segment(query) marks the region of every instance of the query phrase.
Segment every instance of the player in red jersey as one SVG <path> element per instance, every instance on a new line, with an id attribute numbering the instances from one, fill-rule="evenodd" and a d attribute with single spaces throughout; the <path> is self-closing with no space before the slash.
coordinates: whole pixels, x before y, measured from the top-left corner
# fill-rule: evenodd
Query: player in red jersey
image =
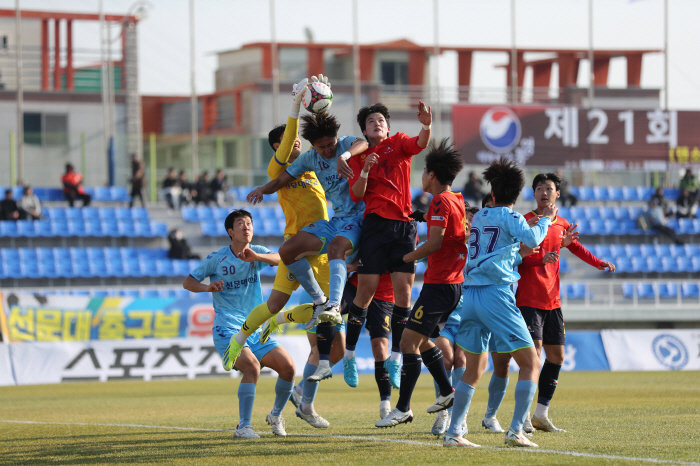
<path id="1" fill-rule="evenodd" d="M 366 205 L 361 233 L 358 272 L 358 291 L 350 310 L 347 332 L 346 351 L 344 360 L 345 380 L 350 386 L 357 386 L 358 382 L 356 362 L 354 356 L 354 347 L 380 277 L 386 270 L 386 262 L 390 257 L 406 255 L 416 249 L 416 223 L 411 217 L 412 211 L 410 182 L 412 157 L 426 148 L 430 140 L 432 115 L 430 109 L 419 101 L 417 119 L 423 126 L 418 136 L 412 138 L 400 132 L 389 137 L 389 125 L 390 115 L 388 109 L 380 103 L 362 108 L 358 114 L 357 121 L 369 144 L 369 149 L 362 154 L 349 158 L 349 167 L 342 167 L 339 160 L 338 173 L 349 178 L 350 194 L 355 202 L 364 201 Z M 400 352 L 399 343 L 410 309 L 410 297 L 416 265 L 411 261 L 397 267 L 391 274 L 396 302 L 392 314 L 392 354 L 386 362 L 392 386 L 398 389 L 400 382 Z"/>
<path id="2" fill-rule="evenodd" d="M 386 264 L 389 271 L 428 256 L 428 266 L 424 275 L 424 285 L 412 310 L 400 343 L 403 359 L 399 400 L 394 410 L 375 425 L 379 427 L 388 427 L 413 421 L 413 414 L 410 408 L 411 396 L 424 363 L 439 386 L 440 393 L 435 404 L 428 409 L 428 413 L 435 413 L 449 408 L 453 403 L 454 391 L 447 375 L 441 350 L 429 339 L 441 318 L 455 309 L 461 296 L 461 285 L 464 280 L 463 271 L 466 261 L 467 252 L 465 227 L 466 223 L 465 205 L 461 193 L 451 191 L 451 185 L 463 165 L 461 155 L 444 139 L 438 147 L 433 147 L 425 158 L 425 168 L 422 178 L 423 190 L 432 194 L 433 199 L 426 217 L 428 225 L 428 239 L 424 244 L 409 254 L 391 257 Z"/>
<path id="3" fill-rule="evenodd" d="M 532 427 L 549 432 L 564 432 L 554 426 L 548 416 L 548 408 L 558 382 L 559 373 L 564 360 L 565 331 L 560 298 L 559 255 L 561 247 L 568 247 L 569 251 L 588 264 L 601 270 L 615 271 L 615 266 L 610 262 L 601 260 L 588 251 L 576 238 L 575 227 L 562 217 L 558 215 L 553 221 L 537 253 L 524 258 L 518 269 L 520 276 L 516 293 L 516 305 L 520 310 L 531 334 L 539 357 L 544 346 L 546 359 L 539 376 L 537 408 L 531 420 Z M 547 206 L 555 203 L 561 194 L 560 190 L 561 178 L 553 173 L 535 175 L 533 182 L 534 197 L 537 203 L 537 209 L 523 216 L 528 220 L 540 217 Z M 573 239 L 568 246 L 562 246 L 562 237 L 574 234 Z M 534 431 L 526 420 L 524 430 Z"/>

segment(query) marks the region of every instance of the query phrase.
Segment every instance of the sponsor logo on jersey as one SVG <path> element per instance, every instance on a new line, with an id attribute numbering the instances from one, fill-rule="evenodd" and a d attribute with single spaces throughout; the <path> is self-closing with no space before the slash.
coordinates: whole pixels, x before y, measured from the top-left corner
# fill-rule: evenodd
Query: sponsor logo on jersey
<path id="1" fill-rule="evenodd" d="M 443 221 L 445 220 L 444 217 L 440 216 L 433 216 L 432 215 L 431 220 L 436 221 Z"/>

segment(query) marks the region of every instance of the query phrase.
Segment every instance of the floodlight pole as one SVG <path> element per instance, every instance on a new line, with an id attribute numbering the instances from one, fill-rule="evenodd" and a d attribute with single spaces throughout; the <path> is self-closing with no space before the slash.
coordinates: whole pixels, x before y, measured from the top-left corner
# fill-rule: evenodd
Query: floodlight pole
<path id="1" fill-rule="evenodd" d="M 588 58 L 590 66 L 589 80 L 588 99 L 588 107 L 593 109 L 594 105 L 594 87 L 595 83 L 594 62 L 593 35 L 593 0 L 589 0 L 588 4 L 589 8 L 588 14 L 589 20 L 589 45 Z"/>
<path id="2" fill-rule="evenodd" d="M 20 0 L 16 0 L 15 4 L 16 12 L 15 18 L 16 22 L 15 40 L 16 42 L 16 61 L 17 83 L 17 147 L 18 151 L 17 177 L 17 181 L 20 185 L 25 183 L 24 176 L 24 123 L 23 96 L 23 70 L 21 24 L 21 19 Z"/>
<path id="3" fill-rule="evenodd" d="M 280 112 L 279 108 L 280 100 L 279 85 L 280 83 L 279 70 L 278 47 L 276 39 L 275 8 L 275 0 L 270 0 L 270 17 L 271 39 L 272 80 L 273 112 L 273 118 L 274 124 L 279 124 L 280 120 Z"/>
<path id="4" fill-rule="evenodd" d="M 669 76 L 668 71 L 669 67 L 668 52 L 668 37 L 669 33 L 668 20 L 668 0 L 664 0 L 664 106 L 665 110 L 669 110 Z"/>
<path id="5" fill-rule="evenodd" d="M 361 106 L 361 85 L 360 60 L 358 24 L 358 9 L 357 0 L 353 0 L 352 3 L 353 29 L 353 72 L 354 80 L 353 84 L 354 94 L 354 115 L 357 115 Z"/>
<path id="6" fill-rule="evenodd" d="M 439 40 L 439 0 L 434 0 L 433 3 L 434 29 L 434 50 L 433 54 L 434 66 L 435 100 L 434 105 L 435 111 L 433 118 L 435 125 L 434 140 L 436 141 L 440 139 L 441 135 L 441 99 L 439 73 L 439 57 L 440 53 Z"/>
<path id="7" fill-rule="evenodd" d="M 517 91 L 518 79 L 517 60 L 516 37 L 516 23 L 515 0 L 511 0 L 511 42 L 512 40 L 511 49 L 511 58 L 510 60 L 511 64 L 510 68 L 511 80 L 511 104 L 513 105 L 517 104 Z"/>
<path id="8" fill-rule="evenodd" d="M 196 90 L 196 73 L 195 50 L 195 19 L 194 0 L 189 0 L 189 21 L 190 43 L 190 119 L 191 141 L 192 173 L 195 180 L 198 172 L 198 106 Z"/>

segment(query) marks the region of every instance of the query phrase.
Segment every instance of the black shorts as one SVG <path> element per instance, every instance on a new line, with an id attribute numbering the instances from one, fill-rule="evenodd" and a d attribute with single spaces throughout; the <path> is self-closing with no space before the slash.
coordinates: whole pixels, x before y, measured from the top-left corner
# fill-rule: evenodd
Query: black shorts
<path id="1" fill-rule="evenodd" d="M 417 228 L 414 220 L 406 221 L 393 220 L 384 218 L 372 212 L 364 218 L 362 226 L 359 254 L 360 261 L 358 265 L 358 274 L 383 274 L 386 270 L 386 262 L 391 257 L 403 256 L 415 250 L 416 244 Z M 415 263 L 408 263 L 396 269 L 396 272 L 415 273 Z"/>
<path id="2" fill-rule="evenodd" d="M 406 328 L 417 332 L 425 336 L 430 337 L 442 318 L 449 315 L 456 307 L 461 297 L 462 283 L 457 284 L 424 284 L 420 294 L 412 310 L 407 323 Z"/>
<path id="3" fill-rule="evenodd" d="M 544 345 L 565 345 L 565 326 L 562 313 L 561 308 L 557 308 L 552 310 L 544 310 L 525 306 L 519 308 L 533 340 L 541 340 Z"/>
<path id="4" fill-rule="evenodd" d="M 369 331 L 370 339 L 381 338 L 389 338 L 391 330 L 391 318 L 393 311 L 394 303 L 384 301 L 373 298 L 368 308 L 365 327 Z M 346 284 L 341 301 L 341 315 L 348 314 L 357 292 L 357 288 L 348 282 Z"/>

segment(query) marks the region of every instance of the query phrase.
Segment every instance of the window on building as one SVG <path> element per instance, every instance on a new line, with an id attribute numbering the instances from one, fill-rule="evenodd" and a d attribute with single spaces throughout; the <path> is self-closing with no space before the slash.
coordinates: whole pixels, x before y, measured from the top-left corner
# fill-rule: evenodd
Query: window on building
<path id="1" fill-rule="evenodd" d="M 52 114 L 32 113 L 28 112 L 24 114 L 24 142 L 27 144 L 49 146 L 64 146 L 68 145 L 68 118 L 66 114 Z"/>
<path id="2" fill-rule="evenodd" d="M 389 85 L 408 85 L 408 65 L 406 62 L 394 61 L 381 61 L 381 79 L 384 84 Z"/>

